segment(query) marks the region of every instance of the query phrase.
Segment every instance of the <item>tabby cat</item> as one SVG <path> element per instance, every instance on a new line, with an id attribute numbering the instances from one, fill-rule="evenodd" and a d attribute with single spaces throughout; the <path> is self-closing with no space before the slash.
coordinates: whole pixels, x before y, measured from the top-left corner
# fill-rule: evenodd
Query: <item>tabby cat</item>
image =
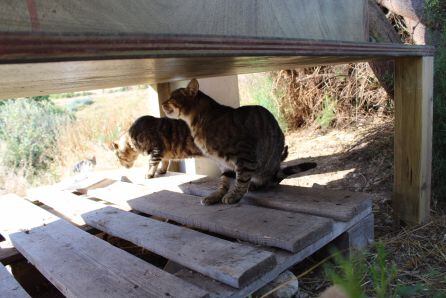
<path id="1" fill-rule="evenodd" d="M 249 188 L 262 188 L 277 185 L 283 179 L 290 175 L 316 167 L 316 163 L 303 163 L 296 166 L 281 169 L 280 164 L 287 156 L 287 148 L 284 144 L 284 135 L 273 115 L 266 109 L 260 106 L 244 106 L 236 109 L 220 104 L 199 90 L 198 80 L 192 79 L 186 88 L 181 88 L 173 91 L 168 101 L 161 106 L 168 117 L 184 120 L 189 126 L 195 143 L 205 155 L 217 162 L 222 173 L 219 188 L 211 194 L 202 200 L 202 204 L 207 205 L 219 202 L 230 204 L 238 202 Z M 234 186 L 230 189 L 230 179 L 235 175 L 236 180 Z"/>
<path id="2" fill-rule="evenodd" d="M 118 159 L 122 165 L 128 168 L 132 167 L 139 154 L 150 154 L 149 168 L 145 178 L 153 178 L 156 173 L 161 175 L 166 173 L 169 165 L 169 160 L 175 160 L 198 156 L 202 156 L 201 150 L 195 145 L 187 125 L 184 121 L 165 118 L 157 118 L 150 116 L 142 116 L 133 123 L 127 132 L 120 137 L 119 141 L 113 143 L 113 148 Z M 161 161 L 161 167 L 157 172 L 157 167 Z"/>

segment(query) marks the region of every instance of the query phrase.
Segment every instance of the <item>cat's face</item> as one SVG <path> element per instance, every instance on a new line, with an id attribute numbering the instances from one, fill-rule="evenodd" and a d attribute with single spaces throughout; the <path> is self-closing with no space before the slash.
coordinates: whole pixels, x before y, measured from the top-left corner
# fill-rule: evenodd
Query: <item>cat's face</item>
<path id="1" fill-rule="evenodd" d="M 170 98 L 161 105 L 167 117 L 175 119 L 179 119 L 186 120 L 190 117 L 191 112 L 196 104 L 196 100 L 195 99 L 199 89 L 199 85 L 197 79 L 192 79 L 186 88 L 181 88 L 177 89 L 172 92 Z"/>
<path id="2" fill-rule="evenodd" d="M 118 142 L 113 142 L 112 147 L 113 150 L 119 161 L 121 165 L 127 168 L 131 168 L 134 164 L 134 163 L 138 156 L 138 152 L 133 148 L 129 142 L 128 137 L 126 134 L 122 136 L 121 136 Z"/>

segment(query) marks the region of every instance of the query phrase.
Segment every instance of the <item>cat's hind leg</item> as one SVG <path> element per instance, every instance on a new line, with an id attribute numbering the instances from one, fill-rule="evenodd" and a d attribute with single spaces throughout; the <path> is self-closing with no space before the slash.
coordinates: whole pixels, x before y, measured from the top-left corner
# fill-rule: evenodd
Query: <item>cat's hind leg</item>
<path id="1" fill-rule="evenodd" d="M 161 175 L 167 174 L 165 173 L 167 172 L 170 162 L 169 160 L 164 159 L 161 161 L 161 165 L 160 167 L 156 172 L 156 174 Z"/>
<path id="2" fill-rule="evenodd" d="M 201 204 L 204 205 L 210 205 L 215 204 L 221 201 L 222 197 L 227 193 L 230 186 L 231 178 L 235 177 L 234 176 L 234 172 L 232 171 L 226 171 L 221 174 L 219 184 L 219 188 L 215 191 L 206 197 L 201 200 Z"/>
<path id="3" fill-rule="evenodd" d="M 240 201 L 244 194 L 248 191 L 251 180 L 255 172 L 256 166 L 255 158 L 253 157 L 249 159 L 245 158 L 239 158 L 236 163 L 236 171 L 235 169 L 236 176 L 236 180 L 234 186 L 226 193 L 222 199 L 222 204 L 234 204 Z"/>

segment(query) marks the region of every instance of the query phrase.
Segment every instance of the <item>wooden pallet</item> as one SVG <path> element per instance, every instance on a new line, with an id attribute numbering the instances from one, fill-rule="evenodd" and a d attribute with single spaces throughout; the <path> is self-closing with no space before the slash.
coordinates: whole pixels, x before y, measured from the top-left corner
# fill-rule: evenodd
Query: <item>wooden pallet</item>
<path id="1" fill-rule="evenodd" d="M 51 282 L 66 296 L 77 297 L 123 296 L 232 297 L 245 297 L 275 279 L 279 274 L 310 255 L 342 234 L 349 247 L 363 247 L 373 239 L 373 219 L 370 196 L 363 194 L 283 186 L 269 192 L 252 192 L 238 205 L 201 206 L 199 195 L 206 195 L 216 184 L 213 180 L 198 176 L 176 175 L 148 180 L 140 180 L 141 184 L 121 182 L 112 176 L 91 180 L 91 187 L 81 183 L 83 195 L 75 195 L 76 187 L 64 185 L 35 189 L 29 193 L 28 200 L 40 202 L 52 209 L 57 216 L 21 198 L 10 196 L 0 198 L 0 217 L 6 219 L 0 222 L 0 233 Z M 113 236 L 124 239 L 161 256 L 178 265 L 176 271 L 166 272 L 80 229 L 85 226 L 92 227 Z M 166 222 L 159 219 L 167 219 L 174 222 Z"/>

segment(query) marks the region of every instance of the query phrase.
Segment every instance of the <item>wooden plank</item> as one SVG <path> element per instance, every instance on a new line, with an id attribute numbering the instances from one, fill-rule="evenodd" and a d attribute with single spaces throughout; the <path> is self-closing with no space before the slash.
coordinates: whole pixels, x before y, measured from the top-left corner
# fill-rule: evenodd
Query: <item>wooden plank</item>
<path id="1" fill-rule="evenodd" d="M 4 242 L 0 242 L 0 263 L 5 264 L 3 265 L 8 265 L 23 258 L 20 254 L 12 245 L 9 241 L 2 241 Z"/>
<path id="2" fill-rule="evenodd" d="M 114 202 L 123 202 L 122 198 L 136 198 L 148 194 L 164 190 L 176 191 L 177 192 L 182 192 L 180 186 L 196 180 L 202 179 L 204 175 L 199 175 L 179 174 L 179 175 L 163 177 L 159 177 L 151 179 L 145 179 L 141 182 L 143 185 L 136 184 L 117 181 L 106 187 L 88 190 L 87 195 L 93 197 L 100 199 L 107 196 L 107 201 Z"/>
<path id="3" fill-rule="evenodd" d="M 339 236 L 335 241 L 336 248 L 342 251 L 347 250 L 360 250 L 365 248 L 373 243 L 374 235 L 374 219 L 373 212 L 355 225 Z"/>
<path id="4" fill-rule="evenodd" d="M 336 220 L 347 221 L 356 215 L 372 206 L 372 196 L 364 193 L 335 190 L 331 190 L 283 185 L 277 187 L 266 191 L 261 191 L 249 192 L 245 195 L 243 200 L 251 204 L 271 208 L 282 210 L 299 212 L 331 218 Z M 180 185 L 179 186 L 182 192 L 193 195 L 202 196 L 208 195 L 217 188 L 218 179 L 202 178 L 202 179 Z"/>
<path id="5" fill-rule="evenodd" d="M 114 57 L 122 60 L 103 60 L 81 61 L 34 63 L 30 60 L 26 63 L 4 64 L 9 61 L 0 61 L 0 72 L 4 74 L 0 82 L 0 99 L 78 91 L 143 84 L 163 83 L 180 79 L 201 78 L 215 76 L 223 76 L 288 69 L 311 66 L 348 63 L 382 59 L 394 52 L 381 52 L 373 56 L 362 56 L 351 51 L 349 56 L 333 56 L 329 53 L 316 57 L 315 47 L 306 51 L 309 56 L 305 57 L 300 55 L 298 50 L 294 51 L 263 52 L 259 51 L 249 51 L 239 52 L 233 51 L 209 53 L 220 57 L 203 57 L 205 52 L 196 53 L 197 57 L 183 57 L 194 51 L 175 54 L 181 56 L 176 58 L 156 58 L 124 59 L 129 57 L 129 53 Z M 402 52 L 394 55 L 422 55 L 416 53 Z M 343 52 L 335 47 L 331 49 L 332 53 Z M 229 55 L 240 55 L 241 57 L 227 56 Z M 92 50 L 88 53 L 98 53 Z M 103 59 L 108 55 L 103 54 Z M 275 57 L 270 55 L 280 55 Z"/>
<path id="6" fill-rule="evenodd" d="M 110 235 L 124 239 L 184 266 L 234 287 L 239 287 L 253 280 L 273 268 L 276 263 L 274 257 L 271 253 L 240 244 L 227 241 L 192 230 L 141 216 L 64 192 L 47 190 L 29 195 L 28 197 L 41 202 L 74 221 L 78 224 L 87 224 Z"/>
<path id="7" fill-rule="evenodd" d="M 0 296 L 4 298 L 9 298 L 30 297 L 26 292 L 20 285 L 6 269 L 3 265 L 0 264 Z"/>
<path id="8" fill-rule="evenodd" d="M 331 227 L 331 220 L 325 218 L 247 205 L 225 205 L 201 206 L 200 197 L 177 193 L 169 191 L 162 191 L 140 197 L 118 196 L 111 198 L 106 193 L 101 199 L 120 205 L 130 206 L 134 210 L 173 220 L 177 222 L 230 237 L 247 241 L 258 244 L 277 247 L 291 251 L 297 251 L 313 242 L 330 231 Z"/>
<path id="9" fill-rule="evenodd" d="M 169 36 L 134 34 L 121 35 L 117 34 L 86 35 L 80 34 L 61 35 L 40 33 L 20 34 L 0 33 L 0 43 L 2 47 L 0 53 L 0 63 L 21 63 L 67 61 L 114 59 L 168 58 L 230 57 L 271 56 L 311 56 L 352 57 L 359 56 L 371 58 L 376 57 L 433 56 L 435 47 L 385 43 L 327 41 L 308 39 L 246 38 L 230 37 L 182 36 Z M 185 80 L 181 76 L 175 80 Z"/>
<path id="10" fill-rule="evenodd" d="M 116 297 L 133 296 L 156 297 L 170 296 L 183 297 L 203 297 L 207 295 L 204 291 L 181 280 L 132 255 L 109 244 L 79 229 L 36 206 L 20 198 L 11 195 L 0 198 L 0 231 L 9 238 L 16 248 L 50 281 L 67 297 Z M 17 216 L 18 209 L 22 216 Z"/>
<path id="11" fill-rule="evenodd" d="M 162 35 L 177 35 L 181 36 L 193 34 L 198 35 L 274 37 L 281 38 L 309 38 L 325 40 L 339 40 L 366 41 L 364 33 L 367 18 L 364 12 L 365 0 L 339 0 L 335 3 L 327 0 L 265 0 L 261 1 L 249 0 L 240 1 L 222 0 L 184 0 L 154 1 L 134 0 L 128 3 L 120 1 L 109 1 L 106 6 L 100 1 L 82 0 L 48 1 L 31 1 L 35 5 L 27 7 L 24 0 L 3 0 L 0 5 L 0 31 L 12 32 L 17 31 L 21 32 L 32 31 L 63 33 L 148 33 Z"/>
<path id="12" fill-rule="evenodd" d="M 395 133 L 394 148 L 395 152 L 394 181 L 394 207 L 397 218 L 409 224 L 418 224 L 428 221 L 430 210 L 431 182 L 432 139 L 433 91 L 433 57 L 424 57 L 422 58 L 404 58 L 396 59 L 395 78 Z"/>
<path id="13" fill-rule="evenodd" d="M 227 286 L 212 280 L 198 273 L 185 269 L 179 271 L 175 275 L 190 283 L 197 285 L 209 291 L 211 297 L 238 297 L 243 298 L 248 296 L 255 291 L 275 279 L 279 274 L 308 257 L 321 248 L 329 243 L 340 235 L 345 231 L 351 228 L 361 221 L 371 213 L 371 207 L 356 216 L 351 220 L 347 222 L 335 221 L 333 225 L 330 233 L 322 237 L 315 242 L 296 253 L 292 253 L 272 248 L 268 249 L 275 253 L 277 261 L 276 267 L 261 278 L 243 288 L 236 291 L 232 290 Z"/>

